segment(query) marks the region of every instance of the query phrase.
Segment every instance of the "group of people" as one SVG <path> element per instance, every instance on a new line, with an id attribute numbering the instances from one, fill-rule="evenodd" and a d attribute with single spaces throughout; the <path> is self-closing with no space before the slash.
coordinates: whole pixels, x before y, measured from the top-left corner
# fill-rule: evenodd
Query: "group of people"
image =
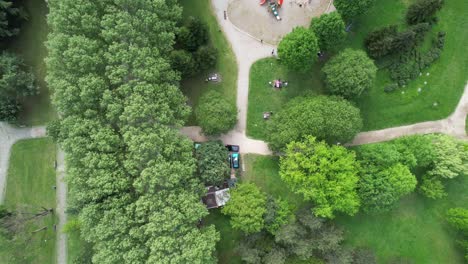
<path id="1" fill-rule="evenodd" d="M 286 81 L 281 81 L 281 79 L 277 79 L 277 80 L 270 81 L 269 84 L 273 86 L 273 88 L 275 88 L 282 89 L 280 88 L 284 87 L 288 85 L 288 82 Z"/>

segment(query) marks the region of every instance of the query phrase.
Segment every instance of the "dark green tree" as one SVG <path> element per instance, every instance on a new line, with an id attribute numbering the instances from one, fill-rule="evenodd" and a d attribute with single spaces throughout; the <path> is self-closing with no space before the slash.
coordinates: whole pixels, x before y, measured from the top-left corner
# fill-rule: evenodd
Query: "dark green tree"
<path id="1" fill-rule="evenodd" d="M 188 77 L 192 76 L 196 74 L 198 70 L 196 66 L 196 63 L 192 56 L 192 54 L 184 50 L 176 50 L 171 52 L 171 64 L 172 68 L 180 72 L 183 78 L 184 77 Z"/>
<path id="2" fill-rule="evenodd" d="M 16 7 L 13 1 L 8 1 L 0 0 L 0 38 L 11 37 L 17 35 L 20 31 L 21 22 L 27 19 L 27 15 L 22 7 Z"/>
<path id="3" fill-rule="evenodd" d="M 331 93 L 342 96 L 346 98 L 352 98 L 357 97 L 372 86 L 374 79 L 376 78 L 377 68 L 371 59 L 367 57 L 366 53 L 362 51 L 349 49 L 345 49 L 326 63 L 322 70 L 325 76 L 325 82 Z"/>
<path id="4" fill-rule="evenodd" d="M 415 25 L 419 23 L 426 22 L 432 22 L 434 18 L 436 12 L 442 8 L 444 0 L 419 0 L 409 6 L 406 15 L 406 22 L 410 25 Z"/>
<path id="5" fill-rule="evenodd" d="M 353 19 L 367 12 L 369 8 L 373 5 L 374 1 L 375 0 L 335 0 L 334 3 L 333 3 L 337 10 L 345 20 L 345 21 L 349 22 Z"/>
<path id="6" fill-rule="evenodd" d="M 192 52 L 196 51 L 200 47 L 207 44 L 209 40 L 208 29 L 207 25 L 199 19 L 195 17 L 190 16 L 184 24 L 179 30 L 177 34 L 176 39 L 177 44 L 187 51 Z"/>
<path id="7" fill-rule="evenodd" d="M 286 224 L 294 219 L 294 215 L 293 208 L 287 201 L 280 198 L 275 198 L 271 196 L 268 196 L 266 206 L 266 212 L 264 218 L 266 230 L 274 236 L 276 232 L 282 225 Z"/>
<path id="8" fill-rule="evenodd" d="M 294 70 L 302 72 L 306 72 L 310 70 L 317 58 L 317 53 L 319 50 L 318 42 L 317 38 L 313 32 L 303 27 L 296 27 L 288 34 L 282 39 L 278 46 L 278 53 L 279 57 L 284 64 Z"/>
<path id="9" fill-rule="evenodd" d="M 346 34 L 345 29 L 345 24 L 341 17 L 339 13 L 335 11 L 327 14 L 322 14 L 320 17 L 312 19 L 310 28 L 314 32 L 318 39 L 319 46 L 322 51 L 331 50 L 335 48 L 341 44 L 345 38 Z"/>
<path id="10" fill-rule="evenodd" d="M 23 99 L 29 96 L 35 95 L 39 93 L 38 87 L 34 83 L 34 76 L 18 56 L 7 52 L 3 52 L 0 57 L 0 90 L 1 94 L 0 101 L 0 120 L 7 121 L 12 121 L 16 120 L 18 115 L 22 108 L 21 104 Z"/>
<path id="11" fill-rule="evenodd" d="M 198 69 L 199 72 L 208 70 L 213 69 L 216 65 L 218 58 L 218 52 L 216 48 L 212 46 L 201 46 L 194 54 L 195 64 Z"/>
<path id="12" fill-rule="evenodd" d="M 281 111 L 274 115 L 268 125 L 268 141 L 271 149 L 278 151 L 284 148 L 289 142 L 302 139 L 308 135 L 312 135 L 321 140 L 325 140 L 330 143 L 335 143 L 339 142 L 344 143 L 352 139 L 362 129 L 362 121 L 359 109 L 344 99 L 337 97 L 316 96 L 318 97 L 307 97 L 294 99 L 287 103 Z"/>
<path id="13" fill-rule="evenodd" d="M 233 128 L 237 120 L 237 114 L 236 107 L 226 100 L 219 92 L 213 90 L 208 92 L 200 98 L 199 105 L 196 107 L 195 112 L 196 117 L 199 124 L 202 128 L 204 133 L 208 135 L 212 135 L 224 133 L 228 131 Z"/>
<path id="14" fill-rule="evenodd" d="M 196 151 L 196 155 L 198 168 L 198 173 L 201 180 L 205 185 L 219 185 L 223 183 L 226 178 L 229 174 L 230 168 L 228 162 L 227 163 L 228 152 L 224 145 L 219 141 L 211 141 L 202 144 Z"/>

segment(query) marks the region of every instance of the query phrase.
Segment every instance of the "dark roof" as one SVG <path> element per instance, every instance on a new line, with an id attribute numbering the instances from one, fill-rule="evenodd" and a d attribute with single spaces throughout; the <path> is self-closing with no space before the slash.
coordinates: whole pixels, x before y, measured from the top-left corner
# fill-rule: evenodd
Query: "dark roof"
<path id="1" fill-rule="evenodd" d="M 204 203 L 207 207 L 208 209 L 215 208 L 219 207 L 218 206 L 216 200 L 216 196 L 214 192 L 210 193 L 209 192 L 206 196 L 202 197 L 203 204 Z"/>

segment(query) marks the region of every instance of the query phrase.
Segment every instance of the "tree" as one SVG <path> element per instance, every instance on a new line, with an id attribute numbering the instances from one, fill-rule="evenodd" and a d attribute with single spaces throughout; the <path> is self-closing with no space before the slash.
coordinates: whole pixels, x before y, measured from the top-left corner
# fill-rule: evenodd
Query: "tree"
<path id="1" fill-rule="evenodd" d="M 193 76 L 197 71 L 196 63 L 193 58 L 191 53 L 188 52 L 184 50 L 174 50 L 176 51 L 172 51 L 170 56 L 171 58 L 171 62 L 172 68 L 180 72 L 182 76 L 182 77 L 186 77 Z"/>
<path id="2" fill-rule="evenodd" d="M 358 192 L 365 212 L 381 212 L 390 210 L 401 197 L 411 192 L 415 189 L 417 181 L 414 175 L 410 171 L 408 167 L 400 163 L 398 163 L 390 167 L 384 169 L 371 166 L 365 167 L 359 182 Z"/>
<path id="3" fill-rule="evenodd" d="M 360 15 L 366 13 L 369 8 L 371 7 L 374 2 L 374 0 L 335 0 L 334 5 L 343 18 L 348 22 Z"/>
<path id="4" fill-rule="evenodd" d="M 192 16 L 189 16 L 185 24 L 178 30 L 176 42 L 184 49 L 190 52 L 194 52 L 200 47 L 207 44 L 209 40 L 208 28 L 206 24 L 199 19 Z"/>
<path id="5" fill-rule="evenodd" d="M 21 21 L 27 19 L 27 15 L 22 7 L 15 7 L 13 2 L 8 1 L 0 0 L 0 38 L 11 37 L 17 35 L 20 31 Z"/>
<path id="6" fill-rule="evenodd" d="M 365 90 L 370 88 L 376 76 L 377 69 L 372 60 L 368 58 L 365 52 L 359 50 L 345 49 L 326 63 L 322 70 L 325 76 L 325 82 L 331 93 L 341 95 L 347 98 L 352 98 L 357 97 L 362 94 Z"/>
<path id="7" fill-rule="evenodd" d="M 198 173 L 201 180 L 205 185 L 219 185 L 223 183 L 225 179 L 229 174 L 230 168 L 227 161 L 228 152 L 224 145 L 219 141 L 211 141 L 202 144 L 196 151 L 196 155 L 198 167 Z"/>
<path id="8" fill-rule="evenodd" d="M 213 135 L 223 133 L 228 131 L 236 124 L 237 118 L 236 107 L 225 99 L 220 93 L 214 90 L 211 90 L 201 97 L 200 100 L 199 105 L 196 107 L 195 112 L 196 117 L 199 124 L 202 128 L 204 133 L 209 135 Z"/>
<path id="9" fill-rule="evenodd" d="M 15 121 L 21 109 L 21 100 L 25 98 L 39 93 L 38 87 L 34 85 L 34 77 L 30 70 L 26 67 L 21 59 L 12 53 L 4 52 L 0 57 L 0 91 L 2 96 L 0 98 L 0 120 L 9 121 Z"/>
<path id="10" fill-rule="evenodd" d="M 292 206 L 285 200 L 283 200 L 280 198 L 275 199 L 274 197 L 269 196 L 267 200 L 266 207 L 266 212 L 264 218 L 266 230 L 274 236 L 276 232 L 282 225 L 286 224 L 294 219 L 293 210 Z"/>
<path id="11" fill-rule="evenodd" d="M 230 199 L 226 204 L 222 210 L 222 213 L 231 217 L 230 223 L 233 228 L 242 231 L 247 234 L 258 232 L 263 229 L 264 225 L 263 217 L 266 212 L 266 195 L 258 189 L 258 187 L 252 183 L 244 183 L 237 185 L 236 189 L 231 189 L 230 193 L 231 195 Z"/>
<path id="12" fill-rule="evenodd" d="M 432 22 L 434 16 L 437 11 L 441 9 L 444 1 L 442 0 L 419 0 L 409 6 L 406 15 L 406 20 L 407 24 L 411 25 L 415 25 L 419 23 L 426 22 Z"/>
<path id="13" fill-rule="evenodd" d="M 292 69 L 297 71 L 304 72 L 309 71 L 316 60 L 319 49 L 317 38 L 313 32 L 303 27 L 296 27 L 288 34 L 282 39 L 278 46 L 278 53 L 279 57 L 283 63 Z"/>
<path id="14" fill-rule="evenodd" d="M 468 235 L 468 209 L 460 208 L 452 208 L 447 211 L 447 221 L 455 228 L 463 232 L 467 232 Z"/>
<path id="15" fill-rule="evenodd" d="M 310 200 L 314 202 L 315 206 L 313 210 L 314 214 L 321 217 L 333 218 L 335 211 L 343 212 L 350 215 L 354 215 L 358 210 L 360 203 L 356 190 L 358 182 L 359 165 L 356 161 L 354 152 L 349 151 L 340 146 L 329 146 L 324 142 L 317 142 L 315 137 L 307 136 L 303 142 L 292 142 L 287 145 L 285 156 L 280 158 L 280 175 L 282 179 L 295 193 L 303 195 L 305 200 Z"/>
<path id="16" fill-rule="evenodd" d="M 216 65 L 218 57 L 218 52 L 216 48 L 212 46 L 201 46 L 194 54 L 195 64 L 198 69 L 199 72 L 208 70 L 214 68 Z"/>
<path id="17" fill-rule="evenodd" d="M 359 109 L 354 106 L 349 102 L 338 97 L 316 96 L 318 97 L 305 97 L 294 99 L 287 103 L 284 108 L 274 115 L 268 125 L 268 140 L 270 148 L 278 151 L 284 148 L 288 142 L 302 139 L 308 135 L 312 135 L 321 140 L 325 140 L 330 143 L 346 142 L 352 139 L 362 129 L 362 121 Z"/>
<path id="18" fill-rule="evenodd" d="M 344 22 L 338 12 L 333 12 L 326 14 L 322 14 L 320 17 L 312 19 L 310 28 L 314 32 L 318 39 L 319 46 L 322 51 L 327 50 L 331 50 L 335 48 L 342 43 L 346 35 Z"/>

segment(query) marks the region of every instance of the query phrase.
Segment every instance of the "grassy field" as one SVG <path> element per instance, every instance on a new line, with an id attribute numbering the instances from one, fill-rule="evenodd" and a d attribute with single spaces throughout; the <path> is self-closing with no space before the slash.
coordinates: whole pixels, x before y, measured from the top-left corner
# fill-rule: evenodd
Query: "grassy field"
<path id="1" fill-rule="evenodd" d="M 179 2 L 183 7 L 184 11 L 183 16 L 186 18 L 193 16 L 198 18 L 205 22 L 209 28 L 209 32 L 211 43 L 218 51 L 218 62 L 216 68 L 208 73 L 215 72 L 220 74 L 222 78 L 222 82 L 217 84 L 211 83 L 206 83 L 205 80 L 207 73 L 193 78 L 186 79 L 181 82 L 181 88 L 184 93 L 189 99 L 189 104 L 193 107 L 197 106 L 199 98 L 208 90 L 215 89 L 221 92 L 226 99 L 235 104 L 236 100 L 237 82 L 237 64 L 234 54 L 231 49 L 229 44 L 219 26 L 212 10 L 210 0 L 199 0 L 195 1 L 191 0 L 180 0 Z M 188 125 L 196 125 L 196 121 L 193 113 L 188 122 Z"/>
<path id="2" fill-rule="evenodd" d="M 41 211 L 41 207 L 52 208 L 56 208 L 56 198 L 55 191 L 52 187 L 56 185 L 54 163 L 56 155 L 56 148 L 54 143 L 49 139 L 34 139 L 28 140 L 20 141 L 13 146 L 10 161 L 6 190 L 5 205 L 10 208 L 21 208 L 21 210 L 29 210 L 34 213 Z M 55 215 L 48 215 L 42 219 L 34 222 L 30 222 L 26 228 L 32 231 L 46 226 L 47 230 L 36 233 L 30 243 L 21 250 L 26 250 L 32 254 L 34 261 L 30 263 L 55 263 L 55 242 L 56 234 L 53 227 L 57 222 Z M 16 255 L 22 255 L 21 252 L 15 252 Z"/>
<path id="3" fill-rule="evenodd" d="M 462 0 L 445 1 L 444 6 L 438 15 L 439 23 L 433 27 L 432 33 L 443 31 L 447 32 L 445 47 L 439 60 L 424 71 L 423 75 L 399 91 L 389 94 L 384 92 L 383 87 L 390 82 L 389 73 L 381 69 L 377 74 L 377 78 L 372 88 L 361 96 L 356 102 L 360 109 L 364 120 L 364 130 L 373 130 L 424 121 L 445 118 L 455 109 L 467 80 L 466 73 L 468 69 L 468 56 L 462 55 L 468 52 L 468 31 L 464 29 L 468 26 L 468 17 L 464 14 L 468 8 L 468 1 Z M 261 60 L 252 66 L 250 78 L 247 134 L 254 138 L 265 139 L 265 122 L 262 118 L 262 113 L 266 111 L 278 111 L 283 104 L 293 97 L 311 91 L 316 92 L 326 92 L 322 87 L 320 69 L 321 65 L 317 65 L 311 73 L 295 80 L 293 76 L 287 69 L 276 63 L 269 66 L 267 60 Z M 363 42 L 365 37 L 370 31 L 389 24 L 403 24 L 406 7 L 415 0 L 376 0 L 375 4 L 368 13 L 355 21 L 343 47 L 350 47 L 356 49 L 364 49 Z M 280 92 L 268 88 L 267 82 L 277 78 L 291 81 L 291 87 L 287 87 Z M 427 37 L 424 47 L 430 44 L 431 38 Z M 422 88 L 422 92 L 418 94 L 418 88 Z M 437 101 L 437 107 L 432 106 Z"/>
<path id="4" fill-rule="evenodd" d="M 36 83 L 40 88 L 40 95 L 29 98 L 23 102 L 24 108 L 18 122 L 30 125 L 37 125 L 44 124 L 49 121 L 54 119 L 56 116 L 55 112 L 50 102 L 50 95 L 45 81 L 46 73 L 46 69 L 44 59 L 47 55 L 47 51 L 45 46 L 45 42 L 47 38 L 48 30 L 46 19 L 48 13 L 48 9 L 45 1 L 31 0 L 21 0 L 30 18 L 24 24 L 18 37 L 14 41 L 9 44 L 9 49 L 20 55 L 24 60 L 27 65 L 31 67 L 36 79 Z"/>
<path id="5" fill-rule="evenodd" d="M 446 223 L 444 217 L 446 211 L 450 208 L 458 206 L 465 207 L 468 203 L 468 176 L 457 178 L 449 182 L 447 190 L 449 194 L 446 198 L 435 201 L 425 198 L 415 193 L 401 200 L 399 206 L 391 212 L 379 215 L 372 216 L 360 214 L 354 217 L 338 217 L 337 222 L 347 230 L 346 240 L 349 245 L 369 247 L 378 255 L 379 263 L 385 263 L 399 255 L 412 260 L 416 263 L 463 263 L 463 255 L 456 245 L 454 232 Z"/>
<path id="6" fill-rule="evenodd" d="M 247 136 L 258 139 L 266 139 L 267 134 L 266 129 L 266 122 L 263 118 L 263 112 L 271 111 L 275 113 L 282 108 L 283 105 L 293 97 L 309 94 L 317 94 L 323 92 L 323 85 L 321 79 L 313 76 L 320 76 L 320 65 L 316 65 L 313 69 L 313 75 L 307 74 L 300 74 L 290 71 L 275 59 L 271 58 L 267 58 L 259 61 L 254 64 L 250 71 L 249 98 L 247 121 Z M 280 90 L 273 88 L 269 83 L 276 79 L 280 79 L 288 82 L 288 86 Z"/>

